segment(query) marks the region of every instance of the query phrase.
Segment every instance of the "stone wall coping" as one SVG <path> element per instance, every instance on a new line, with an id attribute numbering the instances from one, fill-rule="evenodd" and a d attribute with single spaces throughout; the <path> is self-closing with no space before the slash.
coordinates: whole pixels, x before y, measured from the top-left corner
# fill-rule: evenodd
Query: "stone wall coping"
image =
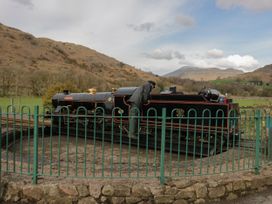
<path id="1" fill-rule="evenodd" d="M 11 202 L 18 202 L 54 203 L 58 202 L 65 203 L 77 203 L 81 204 L 88 203 L 126 203 L 130 204 L 137 203 L 182 203 L 202 203 L 223 200 L 233 200 L 243 195 L 264 190 L 272 185 L 272 165 L 261 169 L 260 174 L 256 175 L 252 172 L 244 172 L 220 174 L 211 176 L 193 177 L 183 178 L 185 177 L 171 179 L 167 178 L 166 184 L 161 186 L 158 179 L 142 180 L 125 179 L 119 180 L 82 180 L 78 179 L 68 180 L 60 180 L 54 181 L 51 177 L 50 180 L 44 179 L 36 185 L 32 185 L 30 181 L 26 179 L 20 181 L 12 179 L 12 175 L 3 175 L 0 182 L 0 201 Z"/>

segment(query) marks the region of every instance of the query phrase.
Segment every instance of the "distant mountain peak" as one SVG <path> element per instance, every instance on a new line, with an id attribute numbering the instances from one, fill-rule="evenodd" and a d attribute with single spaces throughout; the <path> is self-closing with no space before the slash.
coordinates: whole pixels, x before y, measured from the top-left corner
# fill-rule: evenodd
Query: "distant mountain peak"
<path id="1" fill-rule="evenodd" d="M 243 71 L 234 69 L 233 68 L 223 69 L 213 67 L 209 68 L 203 68 L 192 66 L 184 66 L 174 71 L 164 75 L 164 76 L 168 77 L 172 77 L 185 78 L 194 80 L 199 81 L 205 81 L 214 80 L 219 78 L 223 79 L 222 78 L 234 77 L 244 73 Z"/>

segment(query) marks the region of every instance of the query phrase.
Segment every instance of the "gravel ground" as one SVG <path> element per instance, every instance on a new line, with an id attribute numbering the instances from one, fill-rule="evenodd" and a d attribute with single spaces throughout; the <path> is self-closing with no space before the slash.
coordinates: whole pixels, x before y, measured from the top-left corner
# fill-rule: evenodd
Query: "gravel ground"
<path id="1" fill-rule="evenodd" d="M 123 145 L 91 140 L 84 140 L 84 138 L 78 138 L 70 137 L 68 140 L 66 136 L 55 136 L 51 137 L 39 138 L 39 152 L 38 156 L 39 164 L 39 173 L 56 176 L 71 177 L 114 177 L 125 178 L 130 177 L 134 178 L 141 177 L 158 177 L 160 172 L 160 156 L 161 152 L 144 148 L 138 148 L 134 146 Z M 190 176 L 204 174 L 218 174 L 231 171 L 238 171 L 253 168 L 255 152 L 251 149 L 236 147 L 217 155 L 203 158 L 191 155 L 171 153 L 165 152 L 165 175 L 170 177 L 181 176 Z M 8 148 L 2 147 L 2 170 L 7 168 L 11 171 L 22 172 L 27 172 L 32 170 L 33 156 L 33 137 L 28 140 L 26 136 L 22 141 L 16 140 L 14 147 L 11 143 Z"/>

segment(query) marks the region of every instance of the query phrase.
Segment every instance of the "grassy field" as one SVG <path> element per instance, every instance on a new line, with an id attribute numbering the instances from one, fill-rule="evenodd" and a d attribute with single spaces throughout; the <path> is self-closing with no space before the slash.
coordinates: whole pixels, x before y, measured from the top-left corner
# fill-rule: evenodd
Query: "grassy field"
<path id="1" fill-rule="evenodd" d="M 2 108 L 2 112 L 6 112 L 8 106 L 11 105 L 15 106 L 16 110 L 18 113 L 22 106 L 26 106 L 30 107 L 32 113 L 34 109 L 35 104 L 41 107 L 42 107 L 42 99 L 40 97 L 36 97 L 26 96 L 24 97 L 13 97 L 15 98 L 7 97 L 0 97 L 0 107 Z"/>
<path id="2" fill-rule="evenodd" d="M 8 106 L 13 104 L 16 108 L 16 111 L 19 112 L 18 110 L 20 110 L 22 106 L 28 106 L 32 109 L 30 110 L 33 111 L 35 105 L 37 105 L 40 107 L 42 107 L 42 99 L 39 97 L 35 97 L 27 96 L 25 97 L 16 97 L 18 98 L 2 97 L 0 99 L 0 107 L 2 108 L 2 112 L 6 112 L 6 110 Z M 272 97 L 233 97 L 234 102 L 239 103 L 240 107 L 272 107 Z"/>
<path id="3" fill-rule="evenodd" d="M 234 97 L 234 102 L 239 103 L 240 107 L 272 107 L 272 97 Z"/>

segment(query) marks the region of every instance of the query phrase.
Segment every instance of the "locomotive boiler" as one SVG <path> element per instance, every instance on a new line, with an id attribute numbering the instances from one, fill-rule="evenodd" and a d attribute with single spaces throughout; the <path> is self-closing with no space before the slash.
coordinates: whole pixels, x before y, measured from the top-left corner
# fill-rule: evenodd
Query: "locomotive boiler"
<path id="1" fill-rule="evenodd" d="M 109 92 L 87 93 L 70 93 L 67 91 L 53 95 L 52 102 L 54 109 L 53 125 L 64 133 L 67 133 L 68 129 L 74 132 L 79 136 L 87 136 L 88 138 L 106 141 L 143 146 L 154 149 L 159 149 L 161 145 L 161 139 L 162 125 L 164 125 L 165 135 L 165 147 L 168 151 L 180 153 L 184 152 L 199 155 L 209 155 L 224 151 L 235 144 L 235 139 L 239 134 L 239 106 L 230 99 L 223 95 L 215 89 L 203 89 L 197 94 L 185 94 L 176 91 L 175 86 L 158 94 L 151 94 L 150 98 L 147 103 L 141 105 L 138 110 L 136 116 L 131 116 L 131 104 L 127 101 L 138 87 L 121 87 L 115 91 Z M 132 138 L 128 137 L 130 126 L 130 121 L 133 117 L 137 122 L 137 138 Z M 162 120 L 163 110 L 165 123 L 163 124 Z"/>

